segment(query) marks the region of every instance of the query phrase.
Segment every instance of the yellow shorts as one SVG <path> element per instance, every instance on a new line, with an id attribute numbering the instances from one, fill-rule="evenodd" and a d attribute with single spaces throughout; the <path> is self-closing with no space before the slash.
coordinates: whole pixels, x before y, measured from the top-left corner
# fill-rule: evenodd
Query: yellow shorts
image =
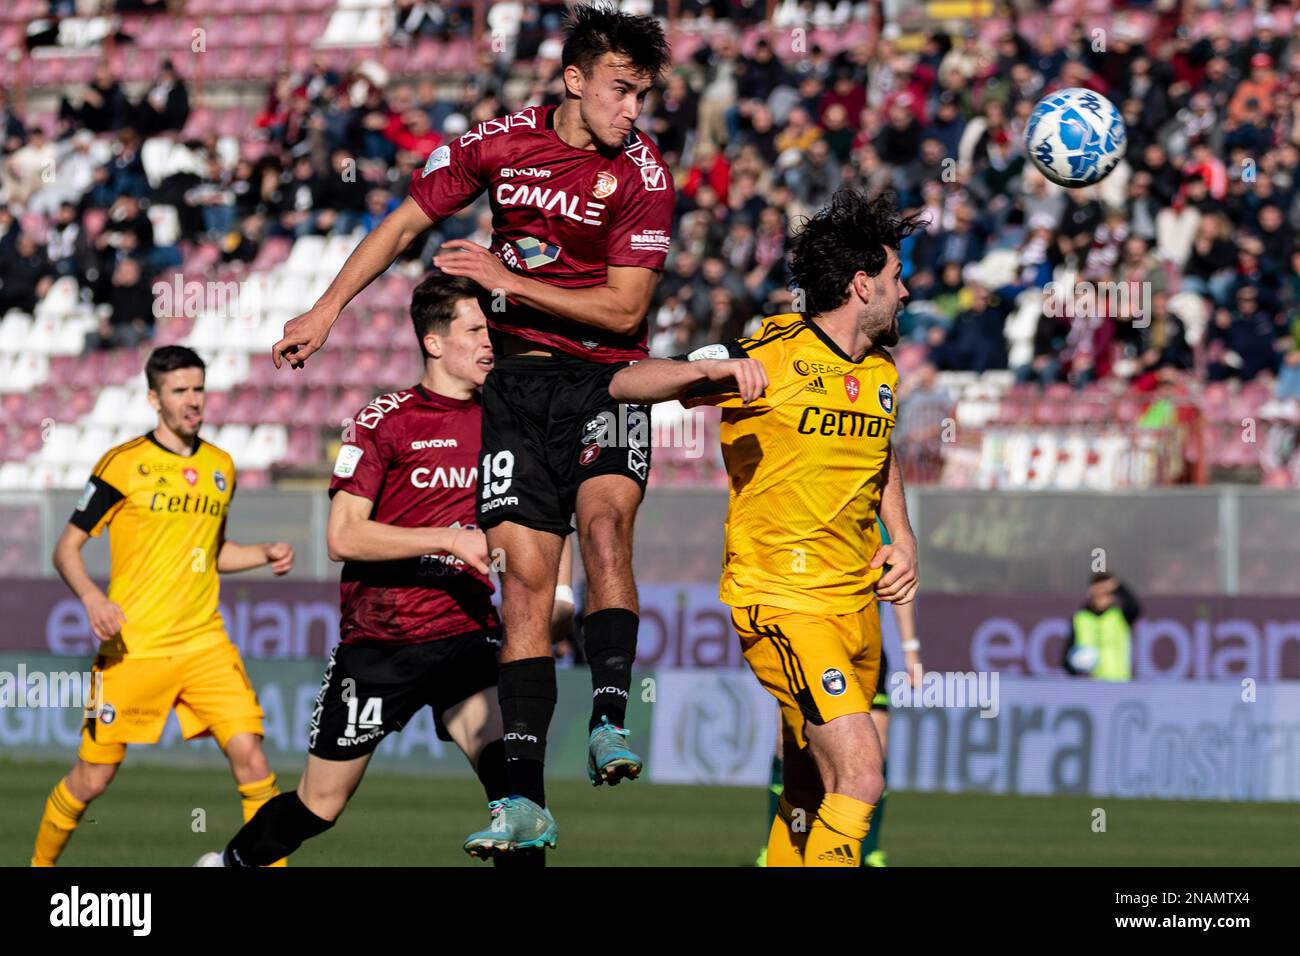
<path id="1" fill-rule="evenodd" d="M 806 746 L 805 723 L 821 725 L 840 716 L 869 712 L 878 680 L 882 643 L 879 616 L 874 605 L 846 615 L 816 615 L 769 606 L 757 605 L 732 609 L 732 622 L 740 638 L 745 659 L 764 687 L 777 698 L 782 711 L 783 733 L 802 747 Z"/>
<path id="2" fill-rule="evenodd" d="M 152 744 L 160 740 L 169 711 L 175 710 L 185 740 L 212 734 L 224 751 L 229 739 L 241 733 L 263 734 L 263 713 L 235 646 L 225 639 L 220 643 L 191 653 L 155 658 L 96 658 L 91 672 L 102 674 L 102 692 L 84 726 L 78 757 L 93 764 L 117 764 L 123 760 L 127 744 Z"/>

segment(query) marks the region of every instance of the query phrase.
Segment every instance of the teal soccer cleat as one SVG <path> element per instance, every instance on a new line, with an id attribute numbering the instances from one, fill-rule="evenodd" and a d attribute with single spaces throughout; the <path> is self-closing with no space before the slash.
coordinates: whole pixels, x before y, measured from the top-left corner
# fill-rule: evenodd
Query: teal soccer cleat
<path id="1" fill-rule="evenodd" d="M 607 717 L 601 717 L 601 725 L 590 733 L 588 772 L 594 787 L 604 783 L 614 786 L 623 778 L 636 779 L 642 771 L 642 759 L 627 749 L 625 740 L 631 732 L 623 728 L 611 725 Z"/>
<path id="2" fill-rule="evenodd" d="M 488 860 L 495 854 L 533 848 L 556 848 L 558 832 L 557 824 L 549 811 L 527 798 L 515 796 L 490 802 L 488 806 L 493 818 L 489 828 L 472 834 L 465 840 L 464 849 L 469 855 Z"/>

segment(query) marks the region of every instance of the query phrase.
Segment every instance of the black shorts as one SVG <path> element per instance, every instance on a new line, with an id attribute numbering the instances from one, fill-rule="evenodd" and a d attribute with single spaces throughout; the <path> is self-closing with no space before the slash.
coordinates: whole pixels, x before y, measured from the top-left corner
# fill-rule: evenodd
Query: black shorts
<path id="1" fill-rule="evenodd" d="M 478 523 L 484 530 L 506 521 L 561 535 L 569 534 L 579 486 L 589 478 L 611 474 L 623 475 L 636 482 L 644 495 L 651 457 L 650 412 L 647 405 L 621 404 L 609 396 L 609 380 L 628 363 L 595 363 L 572 356 L 513 356 L 499 358 L 482 389 L 482 444 L 480 461 Z"/>
<path id="2" fill-rule="evenodd" d="M 389 733 L 401 730 L 424 705 L 431 706 L 439 739 L 451 741 L 442 720 L 445 711 L 481 691 L 498 685 L 497 639 L 483 633 L 402 645 L 340 644 L 333 649 L 316 701 L 309 730 L 309 754 L 328 760 L 346 760 L 372 753 Z"/>
<path id="3" fill-rule="evenodd" d="M 888 712 L 890 699 L 887 685 L 888 669 L 888 662 L 885 652 L 882 646 L 878 675 L 878 679 L 875 694 L 872 705 L 873 710 Z"/>

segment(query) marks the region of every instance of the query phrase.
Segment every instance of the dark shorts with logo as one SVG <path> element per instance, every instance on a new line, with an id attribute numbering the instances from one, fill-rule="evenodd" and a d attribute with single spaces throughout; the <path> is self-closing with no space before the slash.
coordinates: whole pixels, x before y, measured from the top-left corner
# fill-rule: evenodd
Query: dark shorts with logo
<path id="1" fill-rule="evenodd" d="M 478 523 L 484 530 L 506 521 L 561 535 L 569 534 L 579 486 L 589 478 L 611 474 L 625 475 L 645 491 L 651 459 L 650 412 L 646 405 L 621 405 L 608 394 L 609 381 L 626 363 L 595 363 L 572 356 L 509 356 L 498 359 L 482 390 L 482 443 L 479 478 Z"/>
<path id="2" fill-rule="evenodd" d="M 432 709 L 438 738 L 451 741 L 442 718 L 447 709 L 498 683 L 497 637 L 481 633 L 413 644 L 386 645 L 370 643 L 338 644 L 332 652 L 315 705 L 309 731 L 309 753 L 325 760 L 347 760 L 372 753 L 388 734 L 400 730 L 426 705 Z"/>

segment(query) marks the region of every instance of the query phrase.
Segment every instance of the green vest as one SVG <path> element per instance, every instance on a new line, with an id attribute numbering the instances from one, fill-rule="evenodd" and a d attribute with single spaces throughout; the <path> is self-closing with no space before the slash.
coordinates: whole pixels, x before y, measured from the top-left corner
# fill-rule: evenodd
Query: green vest
<path id="1" fill-rule="evenodd" d="M 1074 616 L 1075 646 L 1096 648 L 1098 655 L 1098 663 L 1091 676 L 1095 679 L 1111 681 L 1131 681 L 1130 626 L 1119 606 L 1113 605 L 1100 615 L 1081 608 Z"/>

